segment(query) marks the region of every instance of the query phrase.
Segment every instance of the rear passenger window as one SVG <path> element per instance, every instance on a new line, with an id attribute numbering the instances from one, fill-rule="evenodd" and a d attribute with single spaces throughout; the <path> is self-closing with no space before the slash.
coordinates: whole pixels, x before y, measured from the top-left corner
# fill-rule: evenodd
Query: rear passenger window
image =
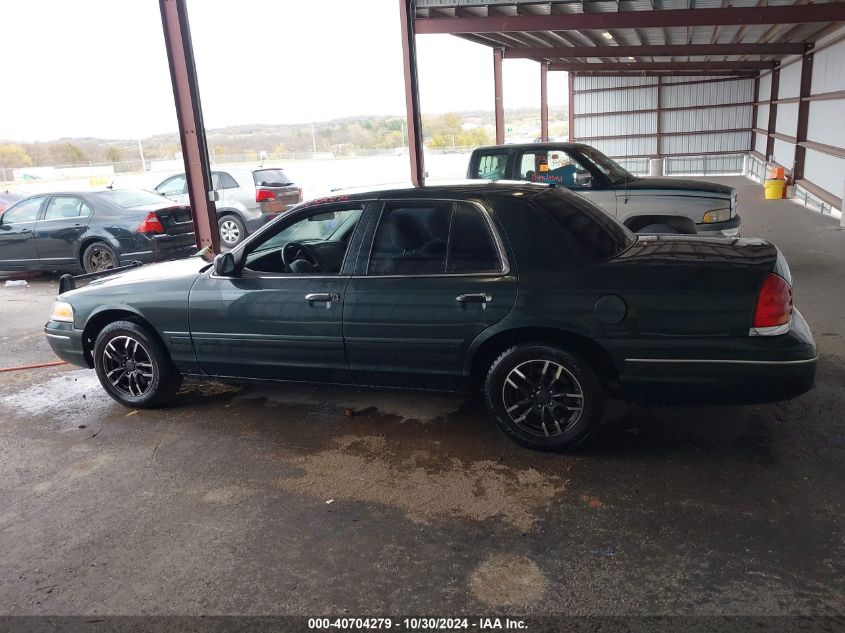
<path id="1" fill-rule="evenodd" d="M 501 266 L 494 240 L 487 223 L 477 208 L 465 203 L 433 202 L 413 205 L 406 203 L 395 203 L 386 205 L 373 242 L 368 271 L 371 275 L 425 275 L 449 273 L 498 272 Z"/>
<path id="2" fill-rule="evenodd" d="M 80 198 L 72 197 L 64 197 L 58 196 L 51 199 L 44 214 L 44 220 L 52 220 L 78 217 L 81 215 L 88 215 L 89 211 Z"/>
<path id="3" fill-rule="evenodd" d="M 499 180 L 506 177 L 506 171 L 508 154 L 505 152 L 500 153 L 480 155 L 479 159 L 478 166 L 474 175 L 475 178 L 490 180 Z"/>
<path id="4" fill-rule="evenodd" d="M 388 274 L 411 275 L 444 273 L 446 268 L 446 255 L 453 203 L 431 202 L 412 206 L 407 203 L 386 204 L 375 236 L 368 269 L 370 274 Z"/>
<path id="5" fill-rule="evenodd" d="M 496 247 L 488 225 L 478 209 L 471 205 L 460 202 L 455 208 L 451 224 L 447 262 L 447 273 L 488 272 L 499 271 L 501 267 Z"/>
<path id="6" fill-rule="evenodd" d="M 223 189 L 238 188 L 239 186 L 235 180 L 229 173 L 223 172 L 218 172 L 218 183 L 216 188 Z"/>

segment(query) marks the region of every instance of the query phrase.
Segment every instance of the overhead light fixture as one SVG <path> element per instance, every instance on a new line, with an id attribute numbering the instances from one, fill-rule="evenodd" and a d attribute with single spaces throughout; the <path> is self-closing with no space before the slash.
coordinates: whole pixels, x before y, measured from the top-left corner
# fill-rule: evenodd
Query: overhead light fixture
<path id="1" fill-rule="evenodd" d="M 626 58 L 630 61 L 633 61 L 634 59 L 634 57 L 632 56 L 630 56 Z"/>
<path id="2" fill-rule="evenodd" d="M 613 35 L 609 32 L 608 31 L 604 31 L 602 34 L 603 37 L 608 40 L 613 39 Z"/>

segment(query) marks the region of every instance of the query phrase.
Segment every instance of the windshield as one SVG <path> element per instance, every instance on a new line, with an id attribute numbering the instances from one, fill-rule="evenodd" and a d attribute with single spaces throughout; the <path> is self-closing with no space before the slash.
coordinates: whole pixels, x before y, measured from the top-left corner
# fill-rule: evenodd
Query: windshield
<path id="1" fill-rule="evenodd" d="M 597 149 L 590 147 L 579 147 L 577 151 L 581 154 L 583 162 L 588 163 L 595 169 L 602 173 L 613 183 L 623 182 L 637 179 L 637 178 L 613 160 L 605 155 Z"/>
<path id="2" fill-rule="evenodd" d="M 273 169 L 266 169 L 258 170 L 253 172 L 254 181 L 257 186 L 264 186 L 268 187 L 279 186 L 285 186 L 292 185 L 293 183 L 281 168 L 275 168 Z"/>
<path id="3" fill-rule="evenodd" d="M 168 203 L 172 204 L 172 202 L 166 198 L 143 190 L 113 190 L 109 191 L 98 192 L 94 195 L 107 199 L 121 207 L 126 208 L 155 205 L 159 205 L 163 203 Z"/>
<path id="4" fill-rule="evenodd" d="M 564 189 L 555 188 L 546 190 L 531 200 L 540 207 L 555 224 L 560 227 L 587 259 L 596 262 L 612 258 L 626 250 L 633 244 L 636 238 L 626 227 L 583 197 Z"/>

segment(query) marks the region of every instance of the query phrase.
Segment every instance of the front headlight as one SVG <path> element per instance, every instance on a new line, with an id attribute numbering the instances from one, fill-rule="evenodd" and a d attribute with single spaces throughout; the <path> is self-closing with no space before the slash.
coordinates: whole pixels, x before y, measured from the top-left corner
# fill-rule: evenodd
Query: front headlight
<path id="1" fill-rule="evenodd" d="M 74 319 L 73 308 L 68 302 L 58 300 L 54 302 L 50 319 L 55 321 L 74 323 Z"/>
<path id="2" fill-rule="evenodd" d="M 729 220 L 731 216 L 731 208 L 723 208 L 719 209 L 709 210 L 704 214 L 702 222 L 705 223 L 715 223 Z"/>

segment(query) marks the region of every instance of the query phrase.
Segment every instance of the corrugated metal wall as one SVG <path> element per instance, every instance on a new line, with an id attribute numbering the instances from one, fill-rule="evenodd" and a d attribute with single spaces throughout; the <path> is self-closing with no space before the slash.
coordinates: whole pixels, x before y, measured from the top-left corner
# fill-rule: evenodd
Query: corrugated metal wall
<path id="1" fill-rule="evenodd" d="M 654 76 L 632 77 L 592 77 L 576 76 L 574 80 L 574 138 L 595 146 L 609 155 L 620 158 L 664 156 L 712 155 L 724 153 L 743 153 L 752 149 L 754 79 L 746 78 L 732 80 L 728 77 L 696 76 L 658 77 Z"/>
<path id="2" fill-rule="evenodd" d="M 824 41 L 817 43 L 818 52 L 813 53 L 811 82 L 809 99 L 802 101 L 808 110 L 803 180 L 813 195 L 821 196 L 831 203 L 842 197 L 845 180 L 845 40 L 840 40 L 843 30 Z M 802 102 L 800 98 L 802 58 L 798 57 L 781 66 L 778 91 L 774 98 L 777 102 L 773 157 L 776 162 L 791 171 L 795 167 L 799 117 Z M 764 73 L 760 79 L 759 100 L 766 101 L 770 100 L 771 73 Z M 769 104 L 759 104 L 755 128 L 768 129 Z M 766 157 L 766 135 L 755 134 L 754 150 L 762 157 Z"/>

